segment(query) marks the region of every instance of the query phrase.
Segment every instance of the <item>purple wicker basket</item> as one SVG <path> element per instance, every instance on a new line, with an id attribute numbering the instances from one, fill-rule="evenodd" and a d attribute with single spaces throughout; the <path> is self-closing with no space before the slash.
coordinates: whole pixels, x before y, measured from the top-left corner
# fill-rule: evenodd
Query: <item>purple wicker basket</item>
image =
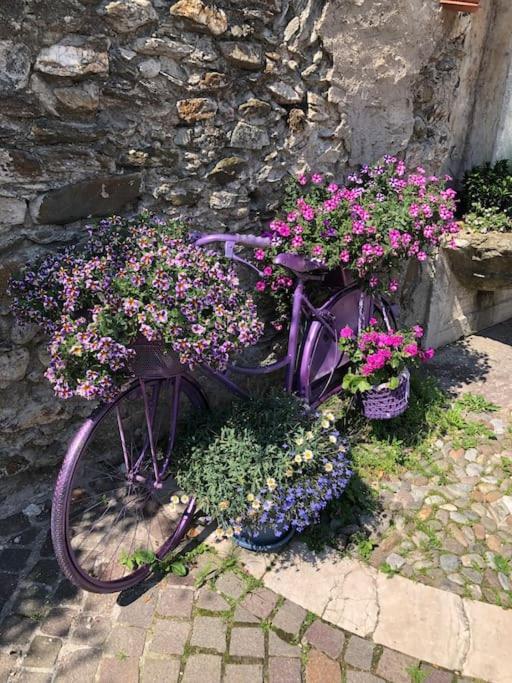
<path id="1" fill-rule="evenodd" d="M 136 352 L 134 357 L 130 363 L 130 368 L 135 377 L 144 379 L 171 378 L 186 371 L 186 369 L 177 359 L 175 355 L 166 351 L 160 342 L 149 342 L 145 340 L 137 341 L 132 345 L 132 349 Z"/>
<path id="2" fill-rule="evenodd" d="M 408 406 L 410 390 L 410 372 L 406 369 L 400 374 L 400 385 L 395 389 L 383 388 L 379 389 L 375 388 L 362 394 L 363 412 L 366 418 L 374 420 L 385 420 L 397 417 L 404 413 Z"/>

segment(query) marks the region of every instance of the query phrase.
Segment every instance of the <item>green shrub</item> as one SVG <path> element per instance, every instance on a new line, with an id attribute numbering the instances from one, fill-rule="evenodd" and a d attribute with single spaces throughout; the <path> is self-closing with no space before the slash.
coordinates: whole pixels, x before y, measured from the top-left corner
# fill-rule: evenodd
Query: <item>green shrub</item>
<path id="1" fill-rule="evenodd" d="M 504 213 L 512 219 L 512 162 L 507 160 L 500 160 L 493 165 L 489 163 L 473 168 L 464 175 L 463 188 L 460 198 L 463 213 L 474 211 L 474 205 L 478 204 L 483 208 L 493 208 Z"/>
<path id="2" fill-rule="evenodd" d="M 480 204 L 474 204 L 470 213 L 464 215 L 464 222 L 465 228 L 471 232 L 485 233 L 492 232 L 512 232 L 512 219 L 504 212 L 494 207 L 484 207 Z"/>

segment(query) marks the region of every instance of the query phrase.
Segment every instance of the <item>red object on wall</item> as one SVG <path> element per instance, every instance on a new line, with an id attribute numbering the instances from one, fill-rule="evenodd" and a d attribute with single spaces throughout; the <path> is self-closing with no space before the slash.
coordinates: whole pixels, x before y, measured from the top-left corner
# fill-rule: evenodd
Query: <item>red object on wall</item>
<path id="1" fill-rule="evenodd" d="M 440 4 L 445 8 L 452 11 L 467 12 L 473 13 L 477 11 L 480 5 L 480 0 L 440 0 Z"/>

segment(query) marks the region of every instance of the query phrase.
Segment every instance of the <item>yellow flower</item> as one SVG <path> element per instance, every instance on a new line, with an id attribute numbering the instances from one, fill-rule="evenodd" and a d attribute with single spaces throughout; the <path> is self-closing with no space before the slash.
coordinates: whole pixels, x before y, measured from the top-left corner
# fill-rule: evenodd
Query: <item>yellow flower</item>
<path id="1" fill-rule="evenodd" d="M 260 501 L 258 500 L 253 500 L 252 504 L 252 508 L 255 510 L 256 510 L 260 509 L 261 505 Z"/>
<path id="2" fill-rule="evenodd" d="M 232 537 L 234 533 L 233 528 L 229 527 L 225 530 L 225 534 L 228 538 Z"/>
<path id="3" fill-rule="evenodd" d="M 171 496 L 171 503 L 174 503 L 172 504 L 177 505 L 180 501 L 180 500 L 179 496 L 175 495 Z"/>
<path id="4" fill-rule="evenodd" d="M 302 456 L 300 454 L 296 454 L 294 458 L 294 462 L 298 464 L 300 464 L 302 461 Z"/>
<path id="5" fill-rule="evenodd" d="M 340 445 L 338 449 L 338 453 L 339 452 L 343 453 L 346 452 L 346 447 L 342 445 Z"/>
<path id="6" fill-rule="evenodd" d="M 277 483 L 274 478 L 268 478 L 266 481 L 267 486 L 271 492 L 272 491 L 275 490 L 276 486 L 277 488 Z"/>
<path id="7" fill-rule="evenodd" d="M 187 495 L 185 494 L 181 496 L 181 503 L 186 505 L 187 504 L 189 503 L 190 499 L 191 498 Z"/>
<path id="8" fill-rule="evenodd" d="M 332 412 L 329 412 L 325 414 L 325 416 L 329 421 L 333 422 L 335 421 L 335 417 Z"/>
<path id="9" fill-rule="evenodd" d="M 333 467 L 332 463 L 326 463 L 324 467 L 324 470 L 327 472 L 332 472 L 333 468 Z"/>
<path id="10" fill-rule="evenodd" d="M 337 442 L 337 439 L 335 435 L 330 435 L 329 437 L 329 441 L 334 444 Z"/>
<path id="11" fill-rule="evenodd" d="M 215 531 L 215 536 L 218 540 L 219 539 L 223 538 L 224 534 L 224 532 L 222 528 L 218 527 Z"/>
<path id="12" fill-rule="evenodd" d="M 246 497 L 247 501 L 250 502 L 254 501 L 255 498 L 253 494 L 252 493 L 248 493 Z"/>
<path id="13" fill-rule="evenodd" d="M 304 442 L 304 441 L 303 437 L 298 437 L 295 439 L 295 443 L 299 446 L 303 444 Z"/>
<path id="14" fill-rule="evenodd" d="M 224 500 L 219 503 L 219 509 L 221 510 L 225 510 L 229 508 L 229 502 L 226 500 Z"/>
<path id="15" fill-rule="evenodd" d="M 310 449 L 304 451 L 303 458 L 305 462 L 311 461 L 313 458 L 313 453 Z"/>
<path id="16" fill-rule="evenodd" d="M 79 344 L 74 344 L 70 349 L 70 354 L 76 356 L 81 357 L 83 354 L 83 349 L 81 345 Z"/>
<path id="17" fill-rule="evenodd" d="M 305 435 L 306 439 L 311 440 L 313 437 L 313 432 L 309 431 L 305 433 Z"/>
<path id="18" fill-rule="evenodd" d="M 323 419 L 321 422 L 321 424 L 322 428 L 327 429 L 331 427 L 330 423 L 328 419 Z"/>
<path id="19" fill-rule="evenodd" d="M 289 468 L 285 471 L 285 476 L 288 477 L 294 476 L 293 475 L 293 470 Z"/>

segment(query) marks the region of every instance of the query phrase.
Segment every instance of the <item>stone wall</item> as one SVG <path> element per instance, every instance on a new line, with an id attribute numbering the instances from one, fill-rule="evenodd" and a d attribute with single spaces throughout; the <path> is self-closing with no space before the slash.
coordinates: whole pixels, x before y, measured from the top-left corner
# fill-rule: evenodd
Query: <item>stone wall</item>
<path id="1" fill-rule="evenodd" d="M 18 471 L 30 463 L 43 464 L 60 459 L 70 431 L 89 406 L 56 401 L 42 379 L 45 361 L 44 341 L 37 330 L 12 324 L 4 288 L 9 275 L 40 252 L 81 238 L 86 216 L 133 210 L 142 205 L 171 215 L 185 215 L 205 229 L 257 231 L 277 207 L 284 177 L 307 166 L 341 177 L 355 164 L 374 161 L 384 152 L 402 152 L 413 162 L 422 162 L 434 171 L 458 170 L 489 17 L 485 8 L 472 17 L 442 12 L 436 0 L 217 0 L 216 5 L 198 0 L 21 0 L 0 5 L 0 476 Z"/>

